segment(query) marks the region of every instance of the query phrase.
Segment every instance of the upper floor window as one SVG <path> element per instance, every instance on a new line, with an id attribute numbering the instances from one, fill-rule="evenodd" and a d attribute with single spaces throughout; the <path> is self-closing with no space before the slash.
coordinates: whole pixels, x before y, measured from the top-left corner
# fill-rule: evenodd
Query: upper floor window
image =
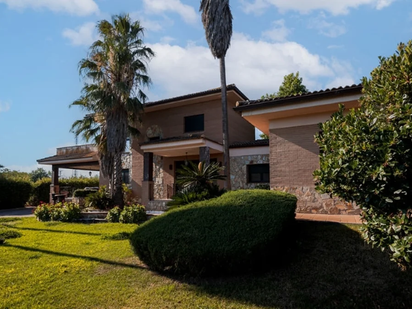
<path id="1" fill-rule="evenodd" d="M 184 132 L 187 133 L 193 132 L 204 131 L 204 114 L 199 114 L 201 115 L 196 115 L 184 117 Z"/>
<path id="2" fill-rule="evenodd" d="M 269 175 L 269 164 L 256 164 L 252 165 L 248 165 L 247 167 L 248 175 L 248 182 L 251 183 L 268 183 L 270 182 Z"/>

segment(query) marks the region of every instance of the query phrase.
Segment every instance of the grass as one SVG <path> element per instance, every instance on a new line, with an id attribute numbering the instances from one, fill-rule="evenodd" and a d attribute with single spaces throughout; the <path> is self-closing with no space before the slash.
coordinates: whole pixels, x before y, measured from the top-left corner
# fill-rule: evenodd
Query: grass
<path id="1" fill-rule="evenodd" d="M 0 308 L 410 308 L 412 301 L 412 272 L 401 272 L 389 259 L 387 255 L 364 244 L 358 232 L 358 227 L 316 222 L 297 222 L 297 242 L 289 254 L 288 262 L 281 267 L 276 265 L 267 272 L 244 276 L 212 279 L 191 279 L 179 277 L 167 277 L 148 270 L 133 254 L 126 236 L 135 229 L 136 225 L 104 224 L 40 223 L 30 217 L 17 221 L 0 222 L 1 227 L 20 232 L 23 237 L 6 240 L 5 244 L 0 246 Z"/>

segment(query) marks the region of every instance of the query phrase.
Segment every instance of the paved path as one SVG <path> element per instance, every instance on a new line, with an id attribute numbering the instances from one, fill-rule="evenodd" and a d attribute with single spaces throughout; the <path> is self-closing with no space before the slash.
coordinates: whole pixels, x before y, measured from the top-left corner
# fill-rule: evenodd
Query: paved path
<path id="1" fill-rule="evenodd" d="M 330 222 L 346 223 L 353 224 L 362 224 L 362 222 L 359 215 L 333 215 L 319 214 L 315 214 L 297 213 L 296 215 L 296 219 L 301 220 L 319 221 Z"/>
<path id="2" fill-rule="evenodd" d="M 359 215 L 334 215 L 316 214 L 296 213 L 296 219 L 301 220 L 319 221 L 330 222 L 346 223 L 355 224 L 360 224 L 362 223 Z M 35 216 L 32 213 L 35 207 L 30 205 L 29 207 L 13 209 L 0 210 L 0 217 L 31 217 Z M 158 215 L 158 211 L 157 213 L 152 215 Z"/>
<path id="3" fill-rule="evenodd" d="M 0 218 L 5 217 L 32 217 L 34 216 L 32 213 L 35 208 L 34 206 L 27 206 L 29 207 L 11 209 L 7 209 L 1 210 L 0 208 Z"/>

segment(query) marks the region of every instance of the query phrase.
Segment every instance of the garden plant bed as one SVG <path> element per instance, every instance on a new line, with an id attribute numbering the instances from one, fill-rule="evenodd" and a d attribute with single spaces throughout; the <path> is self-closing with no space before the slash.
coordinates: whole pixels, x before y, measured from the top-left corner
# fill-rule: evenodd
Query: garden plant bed
<path id="1" fill-rule="evenodd" d="M 22 234 L 21 238 L 8 239 L 0 248 L 0 308 L 199 308 L 396 308 L 409 308 L 412 301 L 412 272 L 399 270 L 386 254 L 365 245 L 359 234 L 359 226 L 317 222 L 296 222 L 296 242 L 288 255 L 287 261 L 282 268 L 276 267 L 266 272 L 234 277 L 199 279 L 191 279 L 179 277 L 166 277 L 151 271 L 134 255 L 127 239 L 114 236 L 130 234 L 138 225 L 133 224 L 90 224 L 51 222 L 39 222 L 32 218 L 24 218 L 14 222 L 8 219 L 0 219 L 0 227 L 15 230 Z"/>

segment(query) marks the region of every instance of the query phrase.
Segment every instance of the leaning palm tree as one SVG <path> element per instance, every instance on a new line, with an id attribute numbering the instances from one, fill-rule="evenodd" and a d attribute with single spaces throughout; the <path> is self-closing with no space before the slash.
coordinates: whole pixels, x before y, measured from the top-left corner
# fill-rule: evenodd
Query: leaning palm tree
<path id="1" fill-rule="evenodd" d="M 98 22 L 97 27 L 101 39 L 98 40 L 91 45 L 88 57 L 79 62 L 79 71 L 87 81 L 83 89 L 81 98 L 71 105 L 80 105 L 94 115 L 94 119 L 86 118 L 74 125 L 75 133 L 85 132 L 90 129 L 95 129 L 93 123 L 99 127 L 98 134 L 90 134 L 98 148 L 102 174 L 112 180 L 111 193 L 116 205 L 123 206 L 122 172 L 122 165 L 121 156 L 125 149 L 127 137 L 131 135 L 139 135 L 138 125 L 143 104 L 147 98 L 141 88 L 150 84 L 150 79 L 147 73 L 147 63 L 155 55 L 151 49 L 143 45 L 143 39 L 144 29 L 138 21 L 133 22 L 128 15 L 117 15 L 112 18 L 112 22 L 104 20 Z"/>
<path id="2" fill-rule="evenodd" d="M 225 187 L 230 191 L 230 168 L 229 147 L 228 143 L 229 139 L 227 108 L 226 72 L 225 71 L 225 59 L 226 53 L 229 47 L 232 34 L 232 16 L 229 4 L 229 0 L 201 0 L 200 9 L 202 13 L 202 21 L 205 31 L 206 39 L 210 48 L 212 55 L 220 60 L 221 93 L 222 105 L 222 121 L 223 143 L 223 164 L 225 168 L 224 172 L 226 177 Z"/>

